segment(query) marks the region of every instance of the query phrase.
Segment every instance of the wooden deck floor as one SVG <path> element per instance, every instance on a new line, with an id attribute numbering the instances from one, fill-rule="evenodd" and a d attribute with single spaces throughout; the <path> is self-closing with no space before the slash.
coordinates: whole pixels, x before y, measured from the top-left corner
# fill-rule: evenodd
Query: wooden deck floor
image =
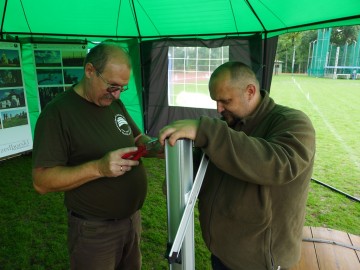
<path id="1" fill-rule="evenodd" d="M 304 239 L 302 245 L 302 253 L 300 262 L 290 270 L 360 270 L 360 236 L 349 234 L 348 233 L 330 229 L 318 227 L 304 227 L 303 234 Z"/>

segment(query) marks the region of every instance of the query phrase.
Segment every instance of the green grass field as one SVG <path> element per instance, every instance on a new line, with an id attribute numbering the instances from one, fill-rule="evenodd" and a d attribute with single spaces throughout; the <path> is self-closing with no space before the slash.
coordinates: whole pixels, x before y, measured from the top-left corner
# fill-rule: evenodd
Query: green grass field
<path id="1" fill-rule="evenodd" d="M 360 131 L 359 119 L 360 115 L 360 81 L 322 79 L 300 76 L 278 75 L 273 78 L 271 96 L 279 103 L 300 109 L 307 113 L 312 120 L 317 133 L 317 152 L 313 177 L 353 196 L 360 197 L 360 143 L 357 139 Z M 69 269 L 66 245 L 66 212 L 63 205 L 63 193 L 40 195 L 33 190 L 31 180 L 31 155 L 25 155 L 0 162 L 0 270 L 26 269 L 45 270 Z M 166 199 L 162 192 L 162 185 L 165 178 L 165 160 L 144 159 L 149 179 L 149 187 L 148 196 L 142 211 L 143 221 L 142 251 L 143 255 L 143 270 L 168 269 L 168 264 L 164 256 L 166 250 L 167 234 Z M 326 227 L 360 235 L 360 203 L 352 200 L 312 181 L 310 189 L 307 207 L 306 225 Z M 195 255 L 196 269 L 210 269 L 209 254 L 202 240 L 197 219 L 198 212 L 195 210 L 195 239 L 196 251 Z"/>
<path id="2" fill-rule="evenodd" d="M 355 81 L 351 80 L 337 80 L 317 78 L 310 78 L 306 76 L 274 76 L 271 89 L 271 96 L 279 103 L 293 107 L 301 110 L 308 114 L 312 121 L 316 129 L 317 149 L 313 178 L 323 181 L 356 197 L 360 198 L 360 144 L 358 140 L 359 136 L 360 110 L 360 80 Z"/>

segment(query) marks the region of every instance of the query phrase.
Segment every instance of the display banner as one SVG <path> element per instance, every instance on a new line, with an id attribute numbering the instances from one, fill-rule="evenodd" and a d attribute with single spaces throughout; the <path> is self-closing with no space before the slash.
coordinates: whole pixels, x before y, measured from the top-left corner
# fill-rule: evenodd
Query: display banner
<path id="1" fill-rule="evenodd" d="M 20 43 L 0 42 L 0 53 L 1 57 L 0 64 L 0 160 L 32 149 L 32 139 L 28 108 L 26 100 L 26 92 L 24 88 L 23 74 L 21 66 L 21 62 Z"/>
<path id="2" fill-rule="evenodd" d="M 83 62 L 87 52 L 87 45 L 82 44 L 33 44 L 33 52 L 36 69 L 37 81 L 39 97 L 39 111 L 41 111 L 49 101 L 53 99 L 57 94 L 66 90 L 70 86 L 80 81 L 83 75 Z"/>

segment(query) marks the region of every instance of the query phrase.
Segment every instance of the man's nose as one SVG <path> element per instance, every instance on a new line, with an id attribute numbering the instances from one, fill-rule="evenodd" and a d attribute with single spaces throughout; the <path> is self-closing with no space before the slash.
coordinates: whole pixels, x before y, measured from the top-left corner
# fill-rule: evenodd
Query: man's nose
<path id="1" fill-rule="evenodd" d="M 217 102 L 217 112 L 220 113 L 223 111 L 224 111 L 224 109 L 223 105 L 219 102 Z"/>

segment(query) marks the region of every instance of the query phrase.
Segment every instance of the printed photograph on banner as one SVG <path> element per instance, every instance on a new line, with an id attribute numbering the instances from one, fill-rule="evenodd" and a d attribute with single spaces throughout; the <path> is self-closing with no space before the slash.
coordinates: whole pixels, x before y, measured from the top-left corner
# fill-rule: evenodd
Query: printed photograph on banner
<path id="1" fill-rule="evenodd" d="M 79 51 L 69 50 L 62 50 L 62 56 L 63 66 L 66 67 L 82 67 L 86 54 L 86 49 L 85 51 L 86 46 L 84 44 L 84 50 Z"/>
<path id="2" fill-rule="evenodd" d="M 20 67 L 20 63 L 19 52 L 18 50 L 2 49 L 0 49 L 1 60 L 0 61 L 0 67 Z"/>
<path id="3" fill-rule="evenodd" d="M 27 110 L 24 108 L 22 109 L 9 110 L 5 112 L 1 112 L 1 114 L 3 126 L 4 129 L 9 128 L 11 128 L 28 124 Z"/>
<path id="4" fill-rule="evenodd" d="M 40 106 L 42 110 L 46 105 L 48 103 L 58 94 L 64 91 L 64 87 L 60 86 L 62 87 L 39 87 L 38 90 L 39 88 Z"/>
<path id="5" fill-rule="evenodd" d="M 36 67 L 61 67 L 61 55 L 60 50 L 34 50 L 34 55 L 35 59 Z"/>
<path id="6" fill-rule="evenodd" d="M 66 85 L 71 85 L 76 83 L 80 81 L 84 73 L 83 68 L 64 68 L 64 81 Z"/>
<path id="7" fill-rule="evenodd" d="M 39 97 L 38 103 L 40 112 L 57 94 L 66 90 L 66 88 L 79 82 L 84 74 L 83 67 L 83 63 L 87 53 L 87 44 L 33 44 L 33 54 L 36 65 L 37 82 Z"/>
<path id="8" fill-rule="evenodd" d="M 38 85 L 62 85 L 64 84 L 62 70 L 60 69 L 38 69 L 36 70 L 37 74 Z"/>
<path id="9" fill-rule="evenodd" d="M 7 87 L 16 87 L 23 86 L 22 78 L 20 69 L 1 69 L 0 72 L 0 88 Z"/>
<path id="10" fill-rule="evenodd" d="M 26 105 L 25 99 L 24 88 L 16 88 L 12 89 L 0 89 L 0 110 L 8 109 L 12 108 L 21 107 L 25 107 Z"/>
<path id="11" fill-rule="evenodd" d="M 20 44 L 11 42 L 0 42 L 0 160 L 5 157 L 17 154 L 26 151 L 31 150 L 32 146 L 32 139 L 31 128 L 29 122 L 29 116 L 26 97 L 25 84 L 23 80 L 23 66 L 21 57 Z"/>

